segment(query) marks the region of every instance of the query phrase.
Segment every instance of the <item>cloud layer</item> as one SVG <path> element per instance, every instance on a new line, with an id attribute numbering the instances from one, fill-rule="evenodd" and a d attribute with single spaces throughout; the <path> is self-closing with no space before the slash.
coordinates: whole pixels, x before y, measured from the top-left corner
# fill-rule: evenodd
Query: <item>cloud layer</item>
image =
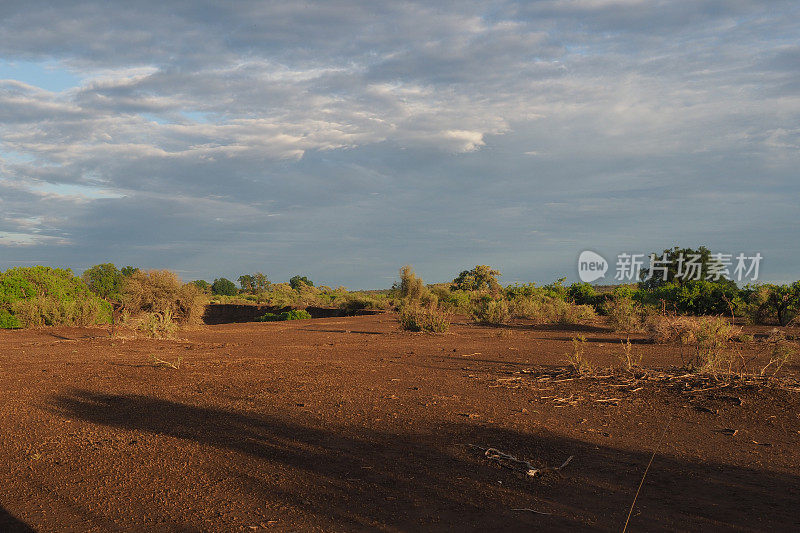
<path id="1" fill-rule="evenodd" d="M 796 278 L 800 142 L 800 10 L 794 2 L 557 0 L 519 3 L 311 2 L 85 2 L 69 8 L 34 2 L 0 6 L 0 59 L 8 65 L 0 88 L 0 268 L 44 260 L 81 269 L 101 261 L 178 269 L 188 279 L 263 270 L 279 280 L 299 271 L 326 283 L 362 287 L 387 286 L 399 266 L 410 261 L 429 280 L 443 280 L 476 263 L 492 263 L 505 272 L 507 280 L 544 280 L 560 274 L 574 276 L 574 263 L 581 250 L 648 252 L 678 243 L 734 252 L 763 252 L 763 275 L 778 280 Z M 17 64 L 45 65 L 54 75 L 53 87 L 39 76 L 29 79 Z M 81 81 L 66 90 L 54 81 L 67 75 Z"/>

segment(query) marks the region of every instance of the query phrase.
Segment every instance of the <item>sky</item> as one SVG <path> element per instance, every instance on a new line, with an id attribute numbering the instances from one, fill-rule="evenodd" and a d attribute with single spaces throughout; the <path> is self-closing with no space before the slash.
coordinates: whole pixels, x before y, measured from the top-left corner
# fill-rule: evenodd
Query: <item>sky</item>
<path id="1" fill-rule="evenodd" d="M 619 252 L 649 253 L 673 246 L 706 246 L 714 252 L 762 254 L 760 280 L 782 282 L 800 279 L 800 3 L 795 1 L 697 0 L 573 0 L 418 2 L 116 1 L 48 2 L 0 2 L 0 269 L 36 264 L 84 269 L 99 263 L 173 269 L 187 281 L 261 271 L 277 282 L 302 273 L 319 284 L 357 288 L 388 288 L 402 265 L 411 264 L 427 282 L 451 281 L 461 270 L 486 263 L 502 271 L 504 283 L 577 279 L 577 258 L 583 250 L 594 250 L 613 262 Z"/>

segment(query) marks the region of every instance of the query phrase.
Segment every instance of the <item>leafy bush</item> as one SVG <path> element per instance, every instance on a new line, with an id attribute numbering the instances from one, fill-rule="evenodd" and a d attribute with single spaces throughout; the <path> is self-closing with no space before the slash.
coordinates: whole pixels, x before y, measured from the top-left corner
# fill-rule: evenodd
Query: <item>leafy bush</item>
<path id="1" fill-rule="evenodd" d="M 360 314 L 358 313 L 373 306 L 373 302 L 364 298 L 354 297 L 348 297 L 338 306 L 349 316 L 354 316 Z"/>
<path id="2" fill-rule="evenodd" d="M 552 298 L 563 300 L 567 298 L 568 293 L 568 289 L 563 285 L 566 279 L 567 278 L 560 278 L 554 282 L 543 286 L 542 290 L 545 295 Z"/>
<path id="3" fill-rule="evenodd" d="M 450 317 L 448 313 L 442 310 L 435 304 L 422 305 L 410 304 L 402 307 L 400 312 L 399 319 L 401 329 L 416 332 L 423 331 L 437 333 L 445 332 L 449 329 L 450 323 Z"/>
<path id="4" fill-rule="evenodd" d="M 452 312 L 470 313 L 474 293 L 468 291 L 458 290 L 451 290 L 449 285 L 443 284 L 433 286 L 430 290 L 432 295 L 436 297 L 441 307 Z"/>
<path id="5" fill-rule="evenodd" d="M 288 312 L 281 313 L 282 320 L 297 320 L 310 319 L 313 317 L 305 310 L 299 309 L 297 310 L 292 310 Z"/>
<path id="6" fill-rule="evenodd" d="M 637 301 L 641 302 L 644 296 L 644 291 L 640 290 L 634 285 L 621 285 L 614 287 L 611 293 L 611 298 L 628 298 Z"/>
<path id="7" fill-rule="evenodd" d="M 566 293 L 567 298 L 579 305 L 595 305 L 598 297 L 598 294 L 593 286 L 588 283 L 574 283 L 567 288 Z"/>
<path id="8" fill-rule="evenodd" d="M 0 275 L 0 327 L 33 327 L 59 325 L 76 325 L 81 326 L 111 322 L 111 305 L 94 294 L 81 279 L 75 276 L 71 270 L 37 266 L 9 269 Z"/>
<path id="9" fill-rule="evenodd" d="M 262 316 L 255 319 L 258 322 L 269 322 L 280 321 L 297 320 L 310 319 L 313 317 L 305 310 L 299 309 L 297 310 L 292 310 L 279 313 L 267 313 Z"/>
<path id="10" fill-rule="evenodd" d="M 38 296 L 33 298 L 19 301 L 14 307 L 14 312 L 17 319 L 27 327 L 36 327 L 60 325 L 87 326 L 92 324 L 107 323 L 111 321 L 111 307 L 109 303 L 96 297 L 91 299 L 60 300 L 52 297 Z"/>
<path id="11" fill-rule="evenodd" d="M 19 319 L 6 309 L 0 309 L 0 329 L 14 329 L 22 327 L 22 324 Z"/>
<path id="12" fill-rule="evenodd" d="M 238 291 L 235 284 L 231 281 L 223 277 L 215 279 L 211 286 L 212 294 L 217 295 L 232 296 L 236 295 Z"/>
<path id="13" fill-rule="evenodd" d="M 680 283 L 665 283 L 646 293 L 642 299 L 654 305 L 662 305 L 681 314 L 698 315 L 710 315 L 729 314 L 732 307 L 736 308 L 742 304 L 738 287 L 728 280 L 722 280 L 715 282 L 704 280 L 699 280 Z"/>

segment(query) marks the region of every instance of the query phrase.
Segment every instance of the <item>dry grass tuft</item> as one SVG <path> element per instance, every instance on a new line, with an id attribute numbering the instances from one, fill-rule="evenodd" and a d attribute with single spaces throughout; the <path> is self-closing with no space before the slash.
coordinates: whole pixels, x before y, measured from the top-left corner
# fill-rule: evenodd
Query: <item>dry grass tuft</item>
<path id="1" fill-rule="evenodd" d="M 640 366 L 642 359 L 642 353 L 638 354 L 634 353 L 633 346 L 628 337 L 624 342 L 621 342 L 622 350 L 620 353 L 615 354 L 616 359 L 621 362 L 623 366 L 626 370 L 631 371 Z"/>
<path id="2" fill-rule="evenodd" d="M 584 336 L 579 336 L 572 339 L 572 351 L 567 354 L 567 363 L 578 373 L 584 375 L 594 373 L 594 367 L 586 357 L 585 354 L 585 348 L 586 340 Z"/>

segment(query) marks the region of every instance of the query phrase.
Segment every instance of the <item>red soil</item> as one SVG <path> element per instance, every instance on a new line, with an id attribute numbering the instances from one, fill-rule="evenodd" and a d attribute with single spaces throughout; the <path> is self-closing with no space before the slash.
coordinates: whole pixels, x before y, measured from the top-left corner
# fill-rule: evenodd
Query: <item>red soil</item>
<path id="1" fill-rule="evenodd" d="M 621 530 L 645 467 L 664 434 L 634 511 L 629 530 L 797 531 L 800 527 L 800 393 L 772 388 L 718 389 L 696 392 L 649 382 L 633 388 L 609 380 L 548 378 L 545 372 L 562 366 L 575 334 L 587 336 L 587 356 L 600 366 L 611 364 L 620 336 L 595 327 L 580 332 L 519 325 L 502 329 L 457 323 L 447 335 L 402 333 L 391 314 L 277 323 L 204 326 L 180 333 L 180 340 L 128 340 L 110 337 L 108 330 L 67 328 L 0 332 L 0 531 L 294 531 L 410 531 Z M 496 448 L 539 466 L 559 466 L 569 455 L 575 458 L 563 471 L 532 479 L 488 460 L 471 445 Z M 680 347 L 636 343 L 633 347 L 650 369 L 679 364 Z M 179 369 L 154 366 L 150 357 L 182 363 Z"/>

